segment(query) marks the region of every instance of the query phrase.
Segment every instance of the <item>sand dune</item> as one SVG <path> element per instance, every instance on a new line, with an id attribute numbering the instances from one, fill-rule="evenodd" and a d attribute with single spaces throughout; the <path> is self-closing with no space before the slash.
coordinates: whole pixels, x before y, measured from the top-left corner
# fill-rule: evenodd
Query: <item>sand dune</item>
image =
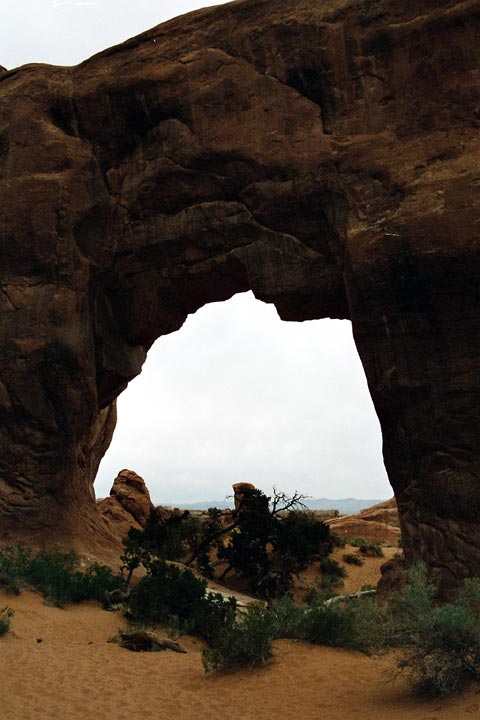
<path id="1" fill-rule="evenodd" d="M 24 591 L 18 598 L 0 595 L 0 606 L 7 604 L 15 610 L 11 632 L 0 640 L 0 693 L 1 717 L 11 720 L 139 720 L 148 717 L 187 720 L 268 720 L 274 718 L 316 720 L 388 719 L 393 720 L 441 720 L 480 717 L 480 694 L 474 690 L 447 701 L 421 702 L 413 698 L 404 682 L 388 683 L 386 675 L 392 666 L 392 658 L 373 659 L 356 652 L 321 647 L 286 640 L 275 643 L 276 652 L 272 665 L 267 669 L 206 676 L 201 665 L 201 643 L 191 638 L 181 639 L 189 653 L 132 653 L 106 641 L 126 624 L 121 614 L 105 612 L 97 603 L 87 603 L 62 609 L 46 606 L 39 595 Z"/>

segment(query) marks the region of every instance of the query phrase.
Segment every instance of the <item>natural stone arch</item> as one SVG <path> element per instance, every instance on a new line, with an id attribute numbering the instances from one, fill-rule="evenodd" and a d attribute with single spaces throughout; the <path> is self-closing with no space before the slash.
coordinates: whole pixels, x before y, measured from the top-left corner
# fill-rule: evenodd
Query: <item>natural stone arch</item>
<path id="1" fill-rule="evenodd" d="M 364 3 L 285 0 L 273 5 L 263 0 L 240 0 L 230 5 L 201 11 L 161 26 L 70 69 L 35 65 L 0 74 L 0 228 L 2 361 L 0 395 L 2 462 L 0 504 L 3 531 L 19 527 L 45 537 L 101 530 L 94 506 L 93 477 L 114 429 L 114 399 L 140 370 L 149 347 L 158 336 L 173 331 L 199 306 L 251 288 L 258 299 L 274 303 L 283 319 L 350 318 L 383 434 L 386 467 L 398 502 L 407 557 L 423 556 L 446 584 L 480 570 L 478 511 L 478 278 L 480 213 L 478 203 L 478 2 L 416 3 L 383 0 L 374 13 Z"/>

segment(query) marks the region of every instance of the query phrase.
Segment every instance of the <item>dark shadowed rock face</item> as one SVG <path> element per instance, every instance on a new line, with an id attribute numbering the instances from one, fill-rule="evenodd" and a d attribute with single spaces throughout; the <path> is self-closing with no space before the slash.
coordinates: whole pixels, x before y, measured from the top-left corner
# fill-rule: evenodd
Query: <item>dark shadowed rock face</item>
<path id="1" fill-rule="evenodd" d="M 4 533 L 19 527 L 48 536 L 63 536 L 99 528 L 92 487 L 98 464 L 112 437 L 115 399 L 140 369 L 155 338 L 175 330 L 200 306 L 251 288 L 258 299 L 275 304 L 282 318 L 297 321 L 324 317 L 349 318 L 383 431 L 385 464 L 397 499 L 407 557 L 423 556 L 446 585 L 480 570 L 479 403 L 479 282 L 480 189 L 479 1 L 391 0 L 353 3 L 349 0 L 242 0 L 167 23 L 70 69 L 32 64 L 0 75 L 0 324 L 2 356 L 0 375 L 0 508 Z"/>

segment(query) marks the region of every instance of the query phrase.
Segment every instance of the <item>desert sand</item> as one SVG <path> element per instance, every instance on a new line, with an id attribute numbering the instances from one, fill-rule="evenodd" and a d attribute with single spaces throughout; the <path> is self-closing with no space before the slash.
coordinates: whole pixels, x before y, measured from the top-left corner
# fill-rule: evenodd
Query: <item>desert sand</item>
<path id="1" fill-rule="evenodd" d="M 193 638 L 181 638 L 188 654 L 166 651 L 158 653 L 133 653 L 107 641 L 127 624 L 121 613 L 104 611 L 98 603 L 90 602 L 61 609 L 46 605 L 40 595 L 24 590 L 18 598 L 0 594 L 0 608 L 8 604 L 15 612 L 10 633 L 0 639 L 0 717 L 17 720 L 138 720 L 148 717 L 187 720 L 269 720 L 273 718 L 315 720 L 389 719 L 394 720 L 446 720 L 480 717 L 480 689 L 474 687 L 464 694 L 447 700 L 422 701 L 415 698 L 404 680 L 388 681 L 394 662 L 393 656 L 371 658 L 357 652 L 328 648 L 288 640 L 276 641 L 274 659 L 270 666 L 259 670 L 205 675 L 201 660 L 201 642 Z M 352 572 L 362 570 L 362 577 L 348 579 L 344 589 L 351 592 L 359 582 L 376 581 L 381 560 L 369 559 L 363 568 L 351 568 Z"/>

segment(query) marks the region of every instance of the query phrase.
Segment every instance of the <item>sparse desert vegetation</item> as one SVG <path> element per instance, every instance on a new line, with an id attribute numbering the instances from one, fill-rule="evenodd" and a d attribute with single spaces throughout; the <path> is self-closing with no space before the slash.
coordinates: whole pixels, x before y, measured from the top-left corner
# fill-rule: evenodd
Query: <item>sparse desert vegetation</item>
<path id="1" fill-rule="evenodd" d="M 212 508 L 203 523 L 186 512 L 166 516 L 157 510 L 152 511 L 143 530 L 132 529 L 125 540 L 124 567 L 128 571 L 127 585 L 135 568 L 142 564 L 147 570 L 153 559 L 184 560 L 188 566 L 195 568 L 207 578 L 227 582 L 230 576 L 242 581 L 244 586 L 258 598 L 269 599 L 282 595 L 293 586 L 295 577 L 315 560 L 319 562 L 319 570 L 326 583 L 337 582 L 343 571 L 336 562 L 328 558 L 334 547 L 329 527 L 312 513 L 299 510 L 302 505 L 303 496 L 297 493 L 290 497 L 275 490 L 271 498 L 255 488 L 243 490 L 242 500 L 237 510 L 224 523 L 221 512 Z"/>
<path id="2" fill-rule="evenodd" d="M 0 609 L 0 637 L 6 634 L 10 630 L 11 619 L 15 613 L 10 607 L 6 606 Z"/>
<path id="3" fill-rule="evenodd" d="M 46 551 L 34 552 L 18 544 L 0 550 L 0 587 L 8 594 L 19 594 L 22 587 L 38 590 L 49 603 L 61 607 L 67 604 L 92 599 L 103 601 L 107 592 L 124 586 L 123 578 L 104 565 L 94 563 L 80 570 L 78 557 L 74 551 Z"/>
<path id="4" fill-rule="evenodd" d="M 324 523 L 303 512 L 285 498 L 272 506 L 265 494 L 256 491 L 245 495 L 245 503 L 225 526 L 219 511 L 211 510 L 203 523 L 186 512 L 168 518 L 153 512 L 144 529 L 131 531 L 124 541 L 121 569 L 117 572 L 97 562 L 82 566 L 73 551 L 31 551 L 17 544 L 0 550 L 0 585 L 5 595 L 16 596 L 25 588 L 38 590 L 49 604 L 61 607 L 93 598 L 109 607 L 108 599 L 116 597 L 130 623 L 136 627 L 163 627 L 172 635 L 195 635 L 207 644 L 202 649 L 203 665 L 207 672 L 268 665 L 274 655 L 274 642 L 285 639 L 356 650 L 375 656 L 396 649 L 392 677 L 405 676 L 416 691 L 424 695 L 442 697 L 458 691 L 480 676 L 480 579 L 467 580 L 454 601 L 441 604 L 422 564 L 411 568 L 404 589 L 382 603 L 369 595 L 337 595 L 347 574 L 346 565 L 360 567 L 383 556 L 381 545 L 357 539 L 337 543 Z M 240 611 L 235 597 L 208 590 L 207 579 L 197 575 L 202 569 L 205 575 L 226 578 L 229 574 L 247 581 L 251 590 L 262 600 Z M 295 590 L 295 578 L 311 564 L 318 566 L 316 580 L 306 591 Z M 8 633 L 13 610 L 7 606 L 0 612 L 0 634 Z M 191 568 L 170 562 L 170 558 L 182 558 L 197 568 L 194 574 Z M 336 544 L 343 563 L 330 556 Z M 342 552 L 347 548 L 358 552 Z"/>

